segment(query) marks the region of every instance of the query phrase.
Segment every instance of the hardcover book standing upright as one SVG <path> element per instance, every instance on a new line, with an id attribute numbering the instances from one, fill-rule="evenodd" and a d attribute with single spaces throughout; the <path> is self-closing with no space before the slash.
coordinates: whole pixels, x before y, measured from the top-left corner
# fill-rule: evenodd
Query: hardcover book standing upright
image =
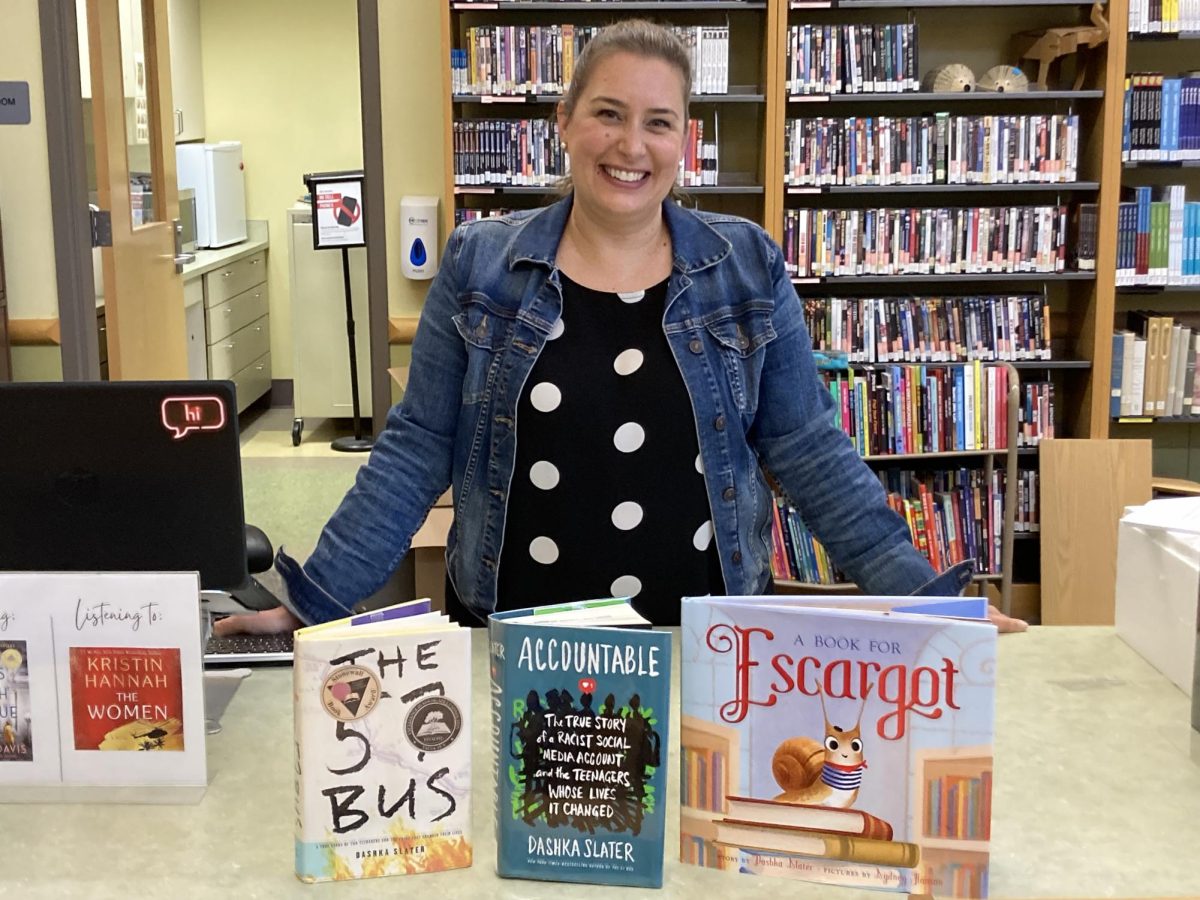
<path id="1" fill-rule="evenodd" d="M 497 872 L 503 877 L 661 887 L 664 841 L 671 639 L 668 633 L 605 626 L 648 625 L 623 598 L 492 614 L 489 621 L 495 773 Z"/>
<path id="2" fill-rule="evenodd" d="M 951 897 L 987 897 L 988 886 L 996 629 L 986 621 L 985 599 L 777 597 L 684 599 L 682 613 L 681 855 L 684 862 L 737 872 Z"/>
<path id="3" fill-rule="evenodd" d="M 294 646 L 296 777 L 295 871 L 306 882 L 432 872 L 471 865 L 470 814 L 471 758 L 470 721 L 470 631 L 429 610 L 429 600 L 422 600 L 297 631 Z"/>

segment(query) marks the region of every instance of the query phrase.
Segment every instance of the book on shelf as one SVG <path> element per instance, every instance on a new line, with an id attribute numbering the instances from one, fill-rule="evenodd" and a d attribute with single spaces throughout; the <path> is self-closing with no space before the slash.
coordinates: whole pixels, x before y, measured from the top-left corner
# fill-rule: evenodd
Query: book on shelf
<path id="1" fill-rule="evenodd" d="M 943 896 L 986 897 L 989 864 L 996 629 L 986 621 L 986 598 L 772 597 L 685 597 L 682 612 L 682 748 L 720 761 L 721 782 L 707 806 L 681 805 L 681 858 L 686 862 L 734 872 Z"/>
<path id="2" fill-rule="evenodd" d="M 489 617 L 498 874 L 504 877 L 654 887 L 662 886 L 670 693 L 671 637 L 667 632 L 644 630 L 648 623 L 624 597 L 497 613 Z"/>
<path id="3" fill-rule="evenodd" d="M 1129 327 L 1114 334 L 1112 395 L 1109 411 L 1116 417 L 1141 417 L 1192 416 L 1200 409 L 1195 372 L 1200 340 L 1200 315 L 1180 312 L 1168 317 L 1138 310 L 1127 313 Z"/>
<path id="4" fill-rule="evenodd" d="M 434 872 L 471 866 L 471 702 L 470 631 L 431 611 L 430 600 L 419 600 L 298 630 L 294 642 L 293 681 L 296 764 L 295 872 L 300 881 L 311 882 Z"/>
<path id="5" fill-rule="evenodd" d="M 1187 201 L 1185 185 L 1168 185 L 1157 188 L 1142 186 L 1126 189 L 1125 199 L 1118 204 L 1116 282 L 1118 286 L 1137 286 L 1200 285 L 1200 201 Z"/>
<path id="6" fill-rule="evenodd" d="M 803 315 L 816 352 L 844 352 L 849 363 L 944 363 L 980 361 L 1048 360 L 1052 358 L 1050 307 L 1043 294 L 1010 294 L 1002 295 L 878 297 L 803 297 Z"/>
<path id="7" fill-rule="evenodd" d="M 1130 74 L 1126 77 L 1122 129 L 1122 160 L 1128 162 L 1171 162 L 1200 159 L 1200 72 L 1190 72 L 1180 76 L 1168 76 L 1158 72 Z"/>
<path id="8" fill-rule="evenodd" d="M 1048 274 L 1066 271 L 1068 208 L 1061 206 L 823 209 L 785 209 L 783 247 L 788 274 L 801 278 L 874 275 L 1043 273 Z"/>
<path id="9" fill-rule="evenodd" d="M 1128 14 L 1128 30 L 1131 35 L 1146 34 L 1194 34 L 1200 32 L 1200 3 L 1195 0 L 1130 0 Z"/>
<path id="10" fill-rule="evenodd" d="M 575 61 L 602 26 L 570 23 L 531 25 L 488 25 L 467 27 L 464 32 L 465 47 L 451 49 L 451 91 L 457 96 L 502 97 L 528 97 L 565 94 L 572 79 Z M 721 95 L 729 93 L 729 26 L 672 26 L 687 49 L 691 65 L 693 95 Z"/>
<path id="11" fill-rule="evenodd" d="M 788 119 L 785 123 L 784 184 L 793 187 L 957 184 L 974 185 L 1069 183 L 1077 180 L 1079 121 L 1078 115 L 959 115 L 939 114 L 914 116 L 818 117 Z"/>
<path id="12" fill-rule="evenodd" d="M 795 96 L 849 93 L 894 93 L 920 90 L 918 46 L 918 29 L 915 23 L 881 25 L 863 24 L 821 24 L 807 23 L 789 28 L 786 65 L 786 82 L 789 95 Z"/>
<path id="13" fill-rule="evenodd" d="M 977 574 L 1000 574 L 1006 472 L 998 468 L 989 475 L 984 469 L 957 468 L 922 472 L 885 468 L 876 473 L 887 494 L 887 502 L 908 526 L 910 540 L 935 569 L 939 570 L 969 559 L 974 560 Z M 772 575 L 777 579 L 820 585 L 844 584 L 846 577 L 834 566 L 823 546 L 807 527 L 797 508 L 784 498 L 776 497 L 771 525 Z M 1032 509 L 1026 514 L 1027 531 L 1036 529 Z"/>

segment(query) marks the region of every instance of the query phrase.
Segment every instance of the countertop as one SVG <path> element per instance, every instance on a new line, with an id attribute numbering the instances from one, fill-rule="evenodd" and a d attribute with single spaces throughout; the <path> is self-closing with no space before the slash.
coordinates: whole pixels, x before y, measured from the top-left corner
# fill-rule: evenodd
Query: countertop
<path id="1" fill-rule="evenodd" d="M 302 885 L 293 875 L 291 669 L 259 667 L 243 684 L 226 713 L 223 732 L 208 739 L 210 786 L 202 802 L 191 806 L 29 805 L 3 807 L 10 826 L 3 829 L 1 895 L 23 898 L 86 896 L 95 900 L 151 895 L 178 898 L 321 896 L 355 897 L 434 892 L 440 898 L 522 898 L 737 897 L 878 900 L 883 894 L 700 869 L 678 863 L 678 816 L 668 816 L 664 890 L 654 891 L 500 879 L 495 876 L 491 792 L 492 770 L 485 633 L 473 632 L 474 864 L 470 869 L 420 876 L 373 879 L 332 888 Z M 1187 697 L 1119 639 L 1112 628 L 1046 627 L 999 640 L 991 890 L 992 897 L 1158 897 L 1200 893 L 1200 870 L 1192 857 L 1200 843 L 1200 777 Z M 671 810 L 678 810 L 678 747 L 672 747 L 667 801 Z M 678 735 L 678 704 L 673 705 L 671 734 Z"/>
<path id="2" fill-rule="evenodd" d="M 206 273 L 265 249 L 269 246 L 268 233 L 268 222 L 264 220 L 248 220 L 247 225 L 248 239 L 240 243 L 215 250 L 197 250 L 195 262 L 184 265 L 182 275 L 185 282 L 195 279 Z"/>

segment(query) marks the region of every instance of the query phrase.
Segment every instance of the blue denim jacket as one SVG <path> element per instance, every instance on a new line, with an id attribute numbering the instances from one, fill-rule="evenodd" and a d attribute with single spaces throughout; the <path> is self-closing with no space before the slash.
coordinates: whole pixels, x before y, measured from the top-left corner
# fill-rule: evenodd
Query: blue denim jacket
<path id="1" fill-rule="evenodd" d="M 554 258 L 572 203 L 570 196 L 548 207 L 456 227 L 445 249 L 441 270 L 430 288 L 412 348 L 410 377 L 404 401 L 393 408 L 370 456 L 303 567 L 281 552 L 277 560 L 294 612 L 310 623 L 347 615 L 354 604 L 378 590 L 397 567 L 433 503 L 452 483 L 456 512 L 447 545 L 448 572 L 463 603 L 482 617 L 494 609 L 508 493 L 516 454 L 516 409 L 528 374 L 562 310 L 562 290 Z M 772 495 L 761 468 L 771 472 L 842 570 L 869 594 L 958 594 L 970 579 L 970 564 L 960 564 L 939 577 L 910 542 L 906 524 L 886 505 L 883 488 L 833 421 L 831 397 L 819 381 L 799 300 L 786 274 L 781 251 L 761 228 L 738 217 L 684 209 L 668 199 L 663 208 L 674 251 L 662 327 L 690 396 L 726 590 L 731 594 L 763 594 L 769 585 Z"/>

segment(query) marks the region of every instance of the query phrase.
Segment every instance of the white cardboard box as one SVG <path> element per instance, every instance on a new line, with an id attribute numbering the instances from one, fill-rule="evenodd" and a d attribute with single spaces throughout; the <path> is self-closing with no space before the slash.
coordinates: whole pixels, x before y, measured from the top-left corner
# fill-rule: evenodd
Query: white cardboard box
<path id="1" fill-rule="evenodd" d="M 1115 625 L 1118 635 L 1188 695 L 1192 695 L 1195 669 L 1198 599 L 1200 595 L 1200 498 L 1189 497 L 1155 500 L 1141 506 L 1127 508 L 1118 528 L 1116 603 Z"/>

